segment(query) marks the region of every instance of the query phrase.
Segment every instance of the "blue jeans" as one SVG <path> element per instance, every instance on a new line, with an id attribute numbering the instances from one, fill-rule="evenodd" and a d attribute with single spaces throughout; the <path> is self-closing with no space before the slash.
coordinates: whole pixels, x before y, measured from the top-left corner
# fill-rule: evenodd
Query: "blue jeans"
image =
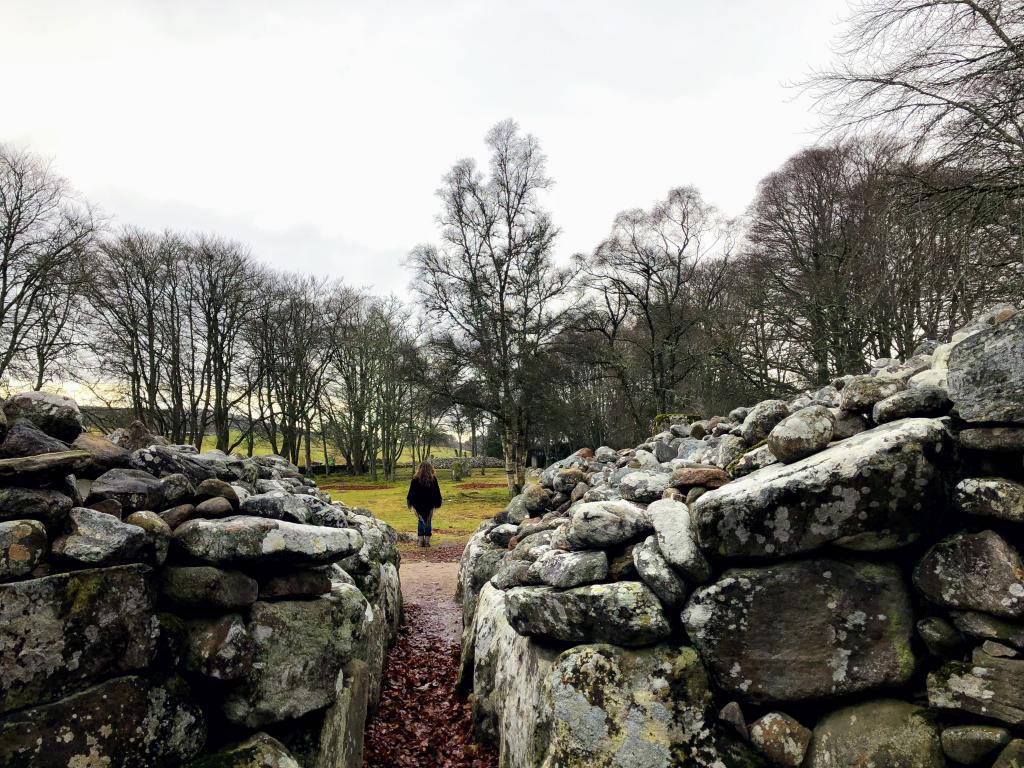
<path id="1" fill-rule="evenodd" d="M 433 510 L 432 510 L 424 515 L 417 513 L 418 521 L 418 536 L 432 536 L 432 520 Z"/>

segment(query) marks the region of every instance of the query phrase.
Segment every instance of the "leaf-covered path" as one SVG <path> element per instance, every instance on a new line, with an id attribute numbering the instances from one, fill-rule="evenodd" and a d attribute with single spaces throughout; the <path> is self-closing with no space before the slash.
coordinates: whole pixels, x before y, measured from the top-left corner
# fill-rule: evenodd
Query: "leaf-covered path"
<path id="1" fill-rule="evenodd" d="M 461 546 L 404 552 L 401 570 L 405 617 L 397 642 L 388 655 L 379 712 L 365 731 L 364 768 L 496 768 L 496 757 L 473 740 L 469 708 L 455 693 L 461 626 L 461 611 L 453 599 Z"/>

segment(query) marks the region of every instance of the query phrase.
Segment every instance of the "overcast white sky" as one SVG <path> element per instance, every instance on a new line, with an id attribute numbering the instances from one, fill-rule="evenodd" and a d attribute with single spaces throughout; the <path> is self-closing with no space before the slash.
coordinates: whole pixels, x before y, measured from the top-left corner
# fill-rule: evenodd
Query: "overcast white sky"
<path id="1" fill-rule="evenodd" d="M 5 73 L 0 141 L 12 141 L 55 159 L 58 169 L 117 222 L 190 230 L 209 229 L 247 242 L 258 257 L 283 268 L 327 273 L 382 292 L 405 293 L 408 277 L 401 264 L 412 245 L 435 238 L 436 189 L 446 169 L 459 157 L 484 155 L 482 138 L 492 123 L 511 116 L 542 141 L 556 185 L 547 202 L 562 232 L 557 249 L 561 257 L 595 247 L 621 209 L 649 205 L 673 186 L 693 184 L 729 215 L 741 214 L 761 177 L 815 138 L 818 120 L 809 103 L 785 85 L 826 64 L 848 0 L 421 0 L 276 0 L 0 0 L 0 66 Z"/>

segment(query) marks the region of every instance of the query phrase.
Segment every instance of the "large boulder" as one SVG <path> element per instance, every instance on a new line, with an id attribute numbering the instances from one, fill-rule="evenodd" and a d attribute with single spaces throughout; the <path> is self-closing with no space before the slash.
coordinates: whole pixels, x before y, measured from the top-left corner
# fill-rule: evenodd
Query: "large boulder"
<path id="1" fill-rule="evenodd" d="M 176 768 L 200 752 L 206 739 L 206 726 L 201 709 L 180 677 L 159 683 L 133 675 L 113 679 L 50 704 L 22 710 L 0 719 L 0 764 L 7 768 L 116 768 L 132 766 L 151 768 Z"/>
<path id="2" fill-rule="evenodd" d="M 48 393 L 33 391 L 14 395 L 3 406 L 4 413 L 8 421 L 12 423 L 19 418 L 26 418 L 41 430 L 63 442 L 68 443 L 74 441 L 83 430 L 82 415 L 76 402 L 69 397 Z"/>
<path id="3" fill-rule="evenodd" d="M 657 596 L 667 608 L 681 609 L 687 595 L 687 587 L 685 581 L 676 573 L 662 554 L 656 536 L 651 536 L 635 546 L 632 553 L 634 566 L 640 578 Z"/>
<path id="4" fill-rule="evenodd" d="M 648 508 L 647 513 L 653 524 L 659 549 L 667 562 L 692 581 L 699 583 L 707 580 L 711 573 L 710 567 L 697 542 L 690 512 L 685 503 L 668 499 L 664 499 L 651 504 Z"/>
<path id="5" fill-rule="evenodd" d="M 811 551 L 831 542 L 850 549 L 890 549 L 914 541 L 934 520 L 935 510 L 945 502 L 943 470 L 948 452 L 948 435 L 941 422 L 929 419 L 909 419 L 888 424 L 860 434 L 794 464 L 770 466 L 701 496 L 693 506 L 701 546 L 725 557 L 779 557 Z"/>
<path id="6" fill-rule="evenodd" d="M 934 386 L 922 386 L 903 390 L 873 405 L 872 418 L 877 424 L 885 423 L 909 417 L 932 417 L 945 415 L 952 408 L 946 389 Z"/>
<path id="7" fill-rule="evenodd" d="M 285 520 L 300 523 L 309 523 L 310 509 L 299 497 L 287 492 L 275 491 L 267 493 L 249 496 L 241 505 L 241 514 L 277 520 Z"/>
<path id="8" fill-rule="evenodd" d="M 645 511 L 637 505 L 625 500 L 591 502 L 581 503 L 575 507 L 569 520 L 566 538 L 568 544 L 571 548 L 580 550 L 612 547 L 642 538 L 652 531 L 651 522 Z"/>
<path id="9" fill-rule="evenodd" d="M 544 680 L 541 696 L 539 739 L 546 747 L 543 766 L 590 766 L 594 768 L 668 768 L 681 765 L 712 766 L 717 758 L 709 715 L 710 693 L 706 674 L 693 648 L 662 645 L 640 650 L 628 650 L 609 645 L 583 645 L 562 653 Z"/>
<path id="10" fill-rule="evenodd" d="M 1001 616 L 1014 617 L 1024 616 L 1024 566 L 1017 551 L 1000 536 L 991 530 L 978 533 L 958 533 L 934 545 L 919 562 L 914 571 L 914 581 L 919 590 L 933 603 L 955 609 L 981 611 Z"/>
<path id="11" fill-rule="evenodd" d="M 911 645 L 913 619 L 910 598 L 898 569 L 893 565 L 854 561 L 820 559 L 791 562 L 760 568 L 730 569 L 715 583 L 694 592 L 683 614 L 684 625 L 719 687 L 731 695 L 754 702 L 794 701 L 846 694 L 907 682 L 913 672 L 915 660 Z"/>
<path id="12" fill-rule="evenodd" d="M 538 582 L 557 588 L 571 588 L 591 583 L 604 581 L 608 576 L 609 565 L 607 553 L 597 550 L 568 552 L 556 550 L 550 550 L 543 554 L 531 565 L 530 572 L 535 575 Z"/>
<path id="13" fill-rule="evenodd" d="M 844 411 L 851 412 L 871 412 L 875 404 L 890 397 L 907 388 L 906 383 L 902 380 L 865 375 L 856 376 L 844 386 L 841 392 L 839 408 Z"/>
<path id="14" fill-rule="evenodd" d="M 259 601 L 252 606 L 247 631 L 253 643 L 252 663 L 240 686 L 232 691 L 224 703 L 224 713 L 231 722 L 254 728 L 298 717 L 334 702 L 338 678 L 344 664 L 351 658 L 360 637 L 368 604 L 358 588 L 337 582 L 331 594 L 311 600 L 270 602 Z"/>
<path id="15" fill-rule="evenodd" d="M 961 419 L 971 422 L 1024 422 L 1024 313 L 1017 313 L 1014 317 L 973 335 L 957 344 L 949 355 L 947 379 L 950 396 Z"/>
<path id="16" fill-rule="evenodd" d="M 997 518 L 1014 522 L 1024 522 L 1024 484 L 1001 478 L 967 478 L 959 482 L 954 491 L 953 502 L 957 510 L 965 514 Z"/>
<path id="17" fill-rule="evenodd" d="M 1010 739 L 1010 732 L 1003 727 L 980 725 L 963 725 L 944 728 L 941 736 L 941 744 L 946 755 L 955 762 L 962 765 L 978 765 L 1006 746 Z"/>
<path id="18" fill-rule="evenodd" d="M 258 582 L 242 572 L 221 570 L 210 566 L 176 566 L 164 568 L 160 573 L 160 594 L 180 608 L 199 611 L 223 611 L 247 607 L 256 601 L 259 593 Z"/>
<path id="19" fill-rule="evenodd" d="M 145 668 L 152 660 L 155 644 L 153 625 L 155 597 L 150 568 L 139 564 L 103 569 L 83 570 L 0 586 L 0 713 L 48 702 L 85 687 L 103 678 Z"/>
<path id="20" fill-rule="evenodd" d="M 743 422 L 741 429 L 741 436 L 748 445 L 752 446 L 765 439 L 776 425 L 789 415 L 789 408 L 786 403 L 780 400 L 767 400 L 758 403 L 749 411 Z"/>
<path id="21" fill-rule="evenodd" d="M 53 546 L 53 554 L 78 566 L 93 567 L 114 565 L 130 561 L 139 554 L 147 542 L 146 532 L 140 527 L 123 522 L 112 515 L 86 508 L 73 508 L 69 515 L 69 528 L 67 534 L 56 540 Z"/>
<path id="22" fill-rule="evenodd" d="M 116 468 L 127 467 L 130 456 L 129 452 L 102 436 L 87 432 L 83 432 L 70 444 L 73 449 L 85 451 L 90 454 L 91 460 L 89 467 L 83 472 L 84 477 L 95 478 L 109 470 Z"/>
<path id="23" fill-rule="evenodd" d="M 150 472 L 136 469 L 116 468 L 104 473 L 93 482 L 90 488 L 87 503 L 108 499 L 112 499 L 120 503 L 125 513 L 143 510 L 158 511 L 167 505 L 166 489 L 159 479 Z"/>
<path id="24" fill-rule="evenodd" d="M 170 446 L 152 445 L 132 452 L 130 459 L 130 464 L 133 468 L 149 472 L 158 477 L 163 477 L 173 474 L 184 474 L 193 485 L 197 485 L 204 480 L 216 477 L 216 472 L 208 463 L 198 459 L 193 455 L 185 453 Z"/>
<path id="25" fill-rule="evenodd" d="M 0 447 L 0 457 L 4 458 L 27 457 L 50 453 L 60 453 L 68 450 L 68 446 L 61 441 L 45 433 L 26 420 L 19 420 L 10 427 Z"/>
<path id="26" fill-rule="evenodd" d="M 940 742 L 938 727 L 926 709 L 908 703 L 894 700 L 876 700 L 840 709 L 824 717 L 816 726 L 809 752 L 804 764 L 806 768 L 845 768 L 874 766 L 892 768 L 945 768 L 946 764 Z"/>
<path id="27" fill-rule="evenodd" d="M 189 763 L 188 768 L 301 768 L 300 764 L 295 760 L 283 744 L 265 733 L 259 732 L 242 742 L 224 748 L 216 752 Z"/>
<path id="28" fill-rule="evenodd" d="M 660 467 L 629 472 L 619 482 L 619 491 L 624 499 L 639 503 L 649 503 L 661 498 L 665 490 L 670 487 L 671 475 Z"/>
<path id="29" fill-rule="evenodd" d="M 47 532 L 42 523 L 34 520 L 17 520 L 13 521 L 0 522 L 0 582 L 26 577 L 31 572 L 47 553 L 48 543 Z"/>
<path id="30" fill-rule="evenodd" d="M 53 530 L 62 527 L 73 505 L 72 499 L 65 494 L 55 490 L 13 487 L 0 487 L 0 520 L 34 519 L 40 521 L 49 529 Z"/>
<path id="31" fill-rule="evenodd" d="M 659 600 L 649 588 L 638 582 L 625 581 L 609 584 L 595 584 L 562 591 L 546 587 L 517 587 L 506 592 L 506 598 L 509 624 L 520 634 L 576 643 L 603 642 L 626 646 L 651 644 L 667 638 L 671 630 Z"/>
<path id="32" fill-rule="evenodd" d="M 929 674 L 927 679 L 928 701 L 930 706 L 937 709 L 954 710 L 1001 721 L 1013 726 L 1024 726 L 1024 660 L 993 656 L 979 648 L 974 650 L 970 662 L 950 661 L 938 670 Z"/>
<path id="33" fill-rule="evenodd" d="M 835 429 L 835 418 L 828 408 L 820 405 L 813 405 L 796 412 L 779 422 L 770 432 L 767 442 L 769 449 L 778 460 L 785 463 L 791 463 L 825 449 L 832 440 Z"/>
<path id="34" fill-rule="evenodd" d="M 237 516 L 214 520 L 196 519 L 188 520 L 174 530 L 174 545 L 190 556 L 214 565 L 229 565 L 253 563 L 269 564 L 310 565 L 338 560 L 357 552 L 363 545 L 363 538 L 356 530 L 311 526 L 253 517 Z"/>

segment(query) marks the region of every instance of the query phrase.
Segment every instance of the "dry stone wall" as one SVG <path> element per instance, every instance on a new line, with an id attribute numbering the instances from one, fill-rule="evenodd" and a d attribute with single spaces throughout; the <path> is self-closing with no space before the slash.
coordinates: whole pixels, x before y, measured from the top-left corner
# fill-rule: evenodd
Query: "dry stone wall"
<path id="1" fill-rule="evenodd" d="M 459 583 L 465 626 L 460 684 L 471 697 L 479 737 L 499 747 L 501 765 L 510 768 L 657 768 L 663 766 L 914 767 L 973 765 L 1007 768 L 1024 764 L 1024 344 L 1024 311 L 1002 305 L 986 312 L 943 344 L 924 342 L 908 360 L 877 360 L 867 375 L 848 376 L 789 401 L 770 400 L 705 420 L 675 423 L 633 450 L 584 449 L 550 467 L 474 535 L 462 559 Z"/>
<path id="2" fill-rule="evenodd" d="M 338 505 L 280 456 L 248 458 L 169 444 L 137 423 L 106 438 L 83 431 L 78 405 L 68 398 L 32 392 L 10 398 L 0 413 L 0 764 L 6 768 L 124 768 L 189 766 L 193 768 L 356 768 L 362 765 L 363 723 L 378 703 L 385 649 L 395 640 L 402 607 L 395 531 L 367 512 Z"/>

